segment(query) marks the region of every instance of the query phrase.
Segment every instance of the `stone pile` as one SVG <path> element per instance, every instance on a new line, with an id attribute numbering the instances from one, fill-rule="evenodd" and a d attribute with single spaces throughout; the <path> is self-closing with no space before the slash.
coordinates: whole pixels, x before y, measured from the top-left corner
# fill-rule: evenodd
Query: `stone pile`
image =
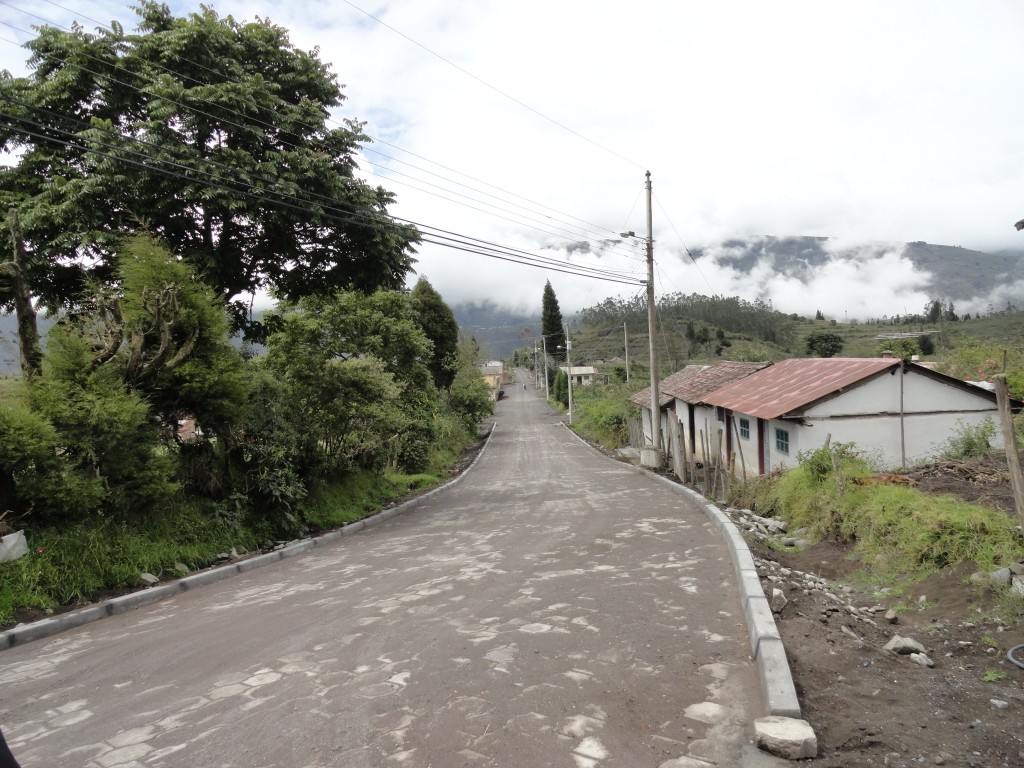
<path id="1" fill-rule="evenodd" d="M 758 515 L 751 510 L 734 508 L 725 508 L 725 512 L 742 532 L 760 541 L 772 540 L 787 547 L 798 547 L 807 546 L 810 542 L 803 538 L 804 529 L 799 529 L 790 534 L 786 521 L 776 518 L 769 518 Z"/>
<path id="2" fill-rule="evenodd" d="M 817 592 L 830 603 L 821 609 L 821 622 L 826 623 L 828 619 L 837 614 L 848 616 L 853 620 L 878 626 L 877 618 L 881 615 L 886 622 L 894 624 L 898 621 L 897 614 L 878 604 L 856 606 L 851 597 L 853 590 L 849 587 L 840 587 L 841 596 L 832 590 L 827 580 L 816 575 L 785 567 L 772 560 L 758 558 L 754 558 L 755 564 L 775 613 L 781 614 L 788 602 L 785 598 L 785 591 L 796 592 L 808 597 Z"/>
<path id="3" fill-rule="evenodd" d="M 970 580 L 973 584 L 1008 588 L 1012 592 L 1024 598 L 1024 561 L 1010 563 L 1007 567 L 988 572 L 978 572 L 971 575 Z"/>

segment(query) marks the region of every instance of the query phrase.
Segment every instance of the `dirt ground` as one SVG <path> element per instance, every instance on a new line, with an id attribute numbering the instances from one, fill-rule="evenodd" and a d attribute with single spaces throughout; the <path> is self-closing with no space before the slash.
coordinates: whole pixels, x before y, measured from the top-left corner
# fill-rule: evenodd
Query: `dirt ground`
<path id="1" fill-rule="evenodd" d="M 861 565 L 845 549 L 822 543 L 794 553 L 760 547 L 751 541 L 755 556 L 763 560 L 762 577 L 767 596 L 777 587 L 790 600 L 776 619 L 791 665 L 804 717 L 813 725 L 819 744 L 819 757 L 811 763 L 823 766 L 969 766 L 973 768 L 1024 767 L 1024 671 L 1007 660 L 1007 650 L 1024 642 L 1024 600 L 1010 610 L 990 588 L 971 585 L 966 581 L 975 568 L 969 563 L 937 573 L 904 594 L 881 594 L 874 588 L 859 586 L 854 575 Z M 953 462 L 918 470 L 912 476 L 922 491 L 950 493 L 973 502 L 1012 511 L 1013 500 L 1002 456 L 994 455 L 977 462 Z M 895 634 L 919 641 L 935 664 L 931 669 L 882 648 Z M 826 589 L 810 588 L 800 572 L 825 579 Z M 883 616 L 890 607 L 898 610 L 895 624 Z M 1024 648 L 1015 655 L 1024 660 Z"/>

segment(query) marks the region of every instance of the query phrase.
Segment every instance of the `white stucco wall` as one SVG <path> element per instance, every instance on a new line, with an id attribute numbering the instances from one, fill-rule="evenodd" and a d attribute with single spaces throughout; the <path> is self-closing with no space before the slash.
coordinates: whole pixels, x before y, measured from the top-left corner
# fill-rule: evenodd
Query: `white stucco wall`
<path id="1" fill-rule="evenodd" d="M 903 377 L 903 409 L 905 413 L 961 412 L 994 410 L 994 405 L 979 387 L 978 394 L 938 381 L 911 369 Z M 886 373 L 866 383 L 855 386 L 837 396 L 814 406 L 810 413 L 817 417 L 884 414 L 900 413 L 900 375 L 898 371 L 892 374 Z"/>
<path id="2" fill-rule="evenodd" d="M 670 447 L 669 427 L 670 423 L 671 413 L 663 409 L 660 412 L 660 431 L 661 447 L 664 450 Z M 641 422 L 645 443 L 649 445 L 651 441 L 651 410 L 649 406 L 641 408 Z"/>
<path id="3" fill-rule="evenodd" d="M 750 422 L 751 438 L 741 442 L 749 476 L 757 471 L 757 441 L 764 441 L 765 469 L 792 468 L 798 464 L 797 454 L 822 447 L 827 436 L 831 435 L 831 443 L 853 443 L 874 469 L 897 469 L 902 465 L 900 420 L 899 373 L 891 376 L 887 374 L 863 385 L 855 387 L 808 410 L 801 421 L 770 420 L 766 423 L 764 435 L 758 433 L 758 419 L 747 414 L 733 413 L 733 419 L 747 418 Z M 991 418 L 995 428 L 992 445 L 1001 445 L 1001 437 L 995 405 L 982 394 L 975 394 L 910 371 L 904 378 L 904 406 L 903 431 L 907 466 L 938 458 L 949 440 L 962 432 L 965 426 L 974 427 Z M 789 452 L 784 455 L 777 450 L 775 439 L 775 428 L 787 429 L 789 436 Z"/>

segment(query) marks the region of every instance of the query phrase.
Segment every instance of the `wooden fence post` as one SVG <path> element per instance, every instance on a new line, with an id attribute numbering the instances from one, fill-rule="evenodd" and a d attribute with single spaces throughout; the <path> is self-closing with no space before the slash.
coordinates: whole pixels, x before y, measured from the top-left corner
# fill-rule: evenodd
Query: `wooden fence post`
<path id="1" fill-rule="evenodd" d="M 1024 474 L 1022 474 L 1020 455 L 1018 449 L 1009 399 L 1009 394 L 1005 374 L 998 374 L 994 378 L 997 405 L 1008 463 L 1010 478 L 1017 514 L 1024 527 Z"/>

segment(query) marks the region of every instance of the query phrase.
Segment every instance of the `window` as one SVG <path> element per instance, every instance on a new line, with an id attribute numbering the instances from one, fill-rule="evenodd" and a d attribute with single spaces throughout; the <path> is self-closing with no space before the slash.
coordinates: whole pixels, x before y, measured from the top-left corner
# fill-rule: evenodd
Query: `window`
<path id="1" fill-rule="evenodd" d="M 789 434 L 787 430 L 776 428 L 775 433 L 775 440 L 776 448 L 780 453 L 788 455 L 789 453 Z"/>
<path id="2" fill-rule="evenodd" d="M 741 439 L 748 440 L 750 439 L 750 424 L 749 419 L 745 418 L 739 418 L 739 431 Z"/>

